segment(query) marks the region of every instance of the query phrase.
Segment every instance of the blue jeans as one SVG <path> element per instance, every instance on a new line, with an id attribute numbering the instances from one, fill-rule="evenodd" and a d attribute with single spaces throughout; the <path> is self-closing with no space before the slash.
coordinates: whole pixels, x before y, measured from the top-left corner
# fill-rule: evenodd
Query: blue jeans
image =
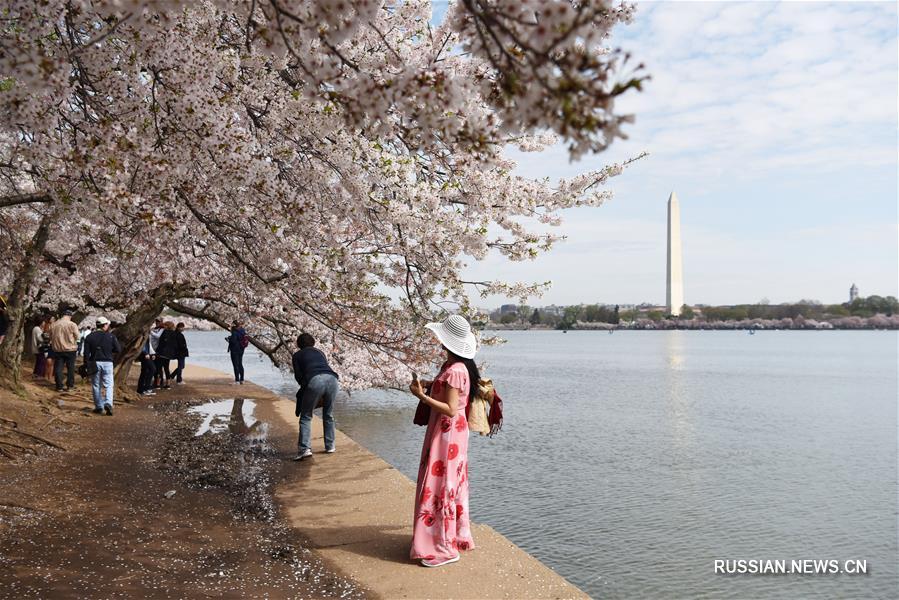
<path id="1" fill-rule="evenodd" d="M 104 404 L 113 405 L 113 394 L 114 390 L 113 375 L 113 363 L 110 361 L 96 361 L 97 371 L 93 376 L 92 387 L 93 400 L 96 408 L 102 409 Z M 101 399 L 101 386 L 105 388 L 105 399 Z"/>
<path id="2" fill-rule="evenodd" d="M 333 449 L 335 442 L 335 422 L 332 414 L 334 401 L 338 391 L 338 381 L 335 376 L 328 374 L 320 374 L 312 377 L 302 391 L 302 397 L 300 403 L 300 428 L 298 446 L 300 452 L 311 448 L 311 423 L 314 410 L 319 400 L 322 399 L 322 417 L 324 426 L 324 439 L 325 449 Z"/>

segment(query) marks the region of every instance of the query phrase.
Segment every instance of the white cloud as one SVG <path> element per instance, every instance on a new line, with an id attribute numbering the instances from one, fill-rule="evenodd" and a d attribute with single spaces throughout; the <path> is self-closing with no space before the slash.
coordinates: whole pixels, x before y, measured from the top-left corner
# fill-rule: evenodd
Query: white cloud
<path id="1" fill-rule="evenodd" d="M 741 171 L 747 162 L 757 158 L 762 169 L 778 165 L 769 158 L 786 144 L 791 145 L 791 166 L 798 164 L 795 156 L 804 154 L 808 166 L 845 165 L 843 153 L 837 151 L 832 162 L 821 151 L 823 143 L 838 151 L 853 139 L 846 127 L 874 126 L 895 131 L 897 71 L 895 30 L 884 30 L 880 24 L 880 6 L 868 11 L 849 5 L 746 3 L 652 3 L 642 17 L 638 15 L 638 34 L 627 36 L 622 44 L 645 62 L 653 78 L 644 93 L 620 105 L 635 112 L 639 119 L 631 131 L 634 141 L 655 153 L 670 154 L 694 153 L 717 162 L 716 152 L 737 148 Z M 895 162 L 895 137 L 891 135 L 868 141 L 878 149 L 877 160 L 887 163 Z M 858 158 L 870 162 L 871 151 Z M 649 23 L 639 27 L 641 17 Z"/>
<path id="2" fill-rule="evenodd" d="M 641 2 L 635 24 L 613 40 L 645 65 L 652 78 L 644 92 L 621 100 L 620 109 L 637 114 L 630 141 L 616 143 L 608 153 L 572 166 L 562 145 L 538 156 L 511 152 L 519 162 L 519 172 L 557 179 L 647 150 L 652 155 L 609 183 L 618 196 L 610 205 L 569 218 L 561 230 L 571 240 L 535 263 L 507 267 L 495 260 L 471 268 L 483 275 L 502 273 L 512 279 L 557 281 L 546 302 L 661 300 L 664 296 L 664 204 L 670 189 L 678 189 L 684 213 L 685 254 L 689 302 L 730 302 L 811 297 L 837 302 L 852 279 L 866 280 L 869 293 L 896 294 L 896 249 L 897 89 L 899 81 L 895 3 Z"/>

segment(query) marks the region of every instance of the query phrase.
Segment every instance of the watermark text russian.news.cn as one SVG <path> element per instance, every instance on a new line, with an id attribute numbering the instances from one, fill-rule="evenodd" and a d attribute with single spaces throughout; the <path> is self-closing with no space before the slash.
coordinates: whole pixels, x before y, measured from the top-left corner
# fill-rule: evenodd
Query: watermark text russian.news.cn
<path id="1" fill-rule="evenodd" d="M 867 559 L 851 559 L 845 560 L 833 559 L 714 559 L 714 574 L 787 575 L 833 575 L 837 574 L 858 575 L 866 575 L 868 571 Z"/>

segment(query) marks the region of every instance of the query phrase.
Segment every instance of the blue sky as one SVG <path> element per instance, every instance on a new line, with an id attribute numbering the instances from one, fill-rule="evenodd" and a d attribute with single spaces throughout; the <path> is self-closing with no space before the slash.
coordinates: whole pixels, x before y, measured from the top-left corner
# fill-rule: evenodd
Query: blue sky
<path id="1" fill-rule="evenodd" d="M 608 152 L 571 164 L 562 145 L 540 155 L 512 151 L 521 172 L 556 179 L 647 151 L 651 154 L 610 183 L 617 196 L 601 208 L 569 211 L 560 230 L 569 239 L 538 260 L 509 265 L 497 257 L 469 266 L 470 277 L 531 281 L 553 280 L 553 288 L 533 304 L 665 302 L 665 202 L 673 189 L 681 199 L 686 303 L 721 304 L 759 301 L 785 302 L 804 298 L 843 302 L 853 281 L 863 294 L 899 295 L 897 252 L 897 86 L 897 3 L 639 2 L 635 23 L 617 31 L 612 43 L 632 53 L 652 77 L 644 92 L 621 101 L 620 108 L 637 116 L 628 141 L 616 143 Z M 495 296 L 477 304 L 489 307 L 505 300 Z M 435 18 L 443 10 L 435 2 Z"/>

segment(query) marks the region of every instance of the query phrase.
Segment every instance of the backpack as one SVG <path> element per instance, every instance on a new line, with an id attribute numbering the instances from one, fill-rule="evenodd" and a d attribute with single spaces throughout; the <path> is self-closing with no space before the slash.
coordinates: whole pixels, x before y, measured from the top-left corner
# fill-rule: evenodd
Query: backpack
<path id="1" fill-rule="evenodd" d="M 91 377 L 96 374 L 98 370 L 96 362 L 91 360 L 85 360 L 77 369 L 79 375 L 84 379 Z"/>
<path id="2" fill-rule="evenodd" d="M 466 417 L 468 421 L 470 430 L 491 437 L 501 429 L 503 420 L 502 409 L 502 400 L 496 391 L 491 379 L 481 378 L 478 382 L 478 391 L 475 398 L 470 401 L 466 407 Z"/>
<path id="3" fill-rule="evenodd" d="M 469 422 L 470 429 L 488 437 L 492 437 L 502 428 L 503 420 L 503 402 L 493 385 L 492 380 L 481 378 L 478 383 L 478 392 L 476 398 L 470 400 L 466 407 L 466 418 Z M 430 414 L 430 406 L 419 401 L 413 421 L 414 424 L 424 426 L 428 425 Z M 473 425 L 470 418 L 474 405 L 474 410 L 482 411 L 485 423 Z M 428 395 L 432 394 L 430 384 L 424 392 Z"/>

